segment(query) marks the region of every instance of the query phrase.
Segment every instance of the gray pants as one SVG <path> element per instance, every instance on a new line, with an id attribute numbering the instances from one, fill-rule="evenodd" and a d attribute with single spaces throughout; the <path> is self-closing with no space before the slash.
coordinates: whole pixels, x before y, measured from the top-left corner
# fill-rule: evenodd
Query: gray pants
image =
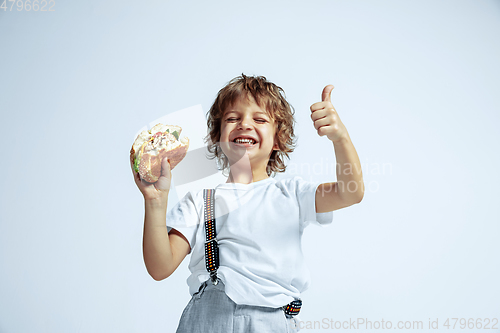
<path id="1" fill-rule="evenodd" d="M 221 332 L 228 333 L 284 333 L 299 332 L 297 326 L 292 316 L 285 315 L 283 309 L 257 306 L 243 305 L 238 305 L 227 296 L 225 292 L 225 287 L 221 279 L 216 286 L 209 279 L 201 285 L 199 291 L 194 294 L 181 315 L 180 321 L 176 333 L 196 333 L 200 332 L 209 333 Z"/>

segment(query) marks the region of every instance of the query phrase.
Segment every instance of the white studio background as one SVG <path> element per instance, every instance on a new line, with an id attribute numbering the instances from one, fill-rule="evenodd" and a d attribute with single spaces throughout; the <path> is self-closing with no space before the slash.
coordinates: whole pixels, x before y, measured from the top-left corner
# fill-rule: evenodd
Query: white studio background
<path id="1" fill-rule="evenodd" d="M 367 190 L 362 203 L 334 212 L 334 223 L 326 227 L 311 226 L 305 231 L 303 248 L 312 277 L 312 287 L 303 294 L 304 306 L 300 316 L 304 323 L 324 320 L 347 321 L 362 318 L 374 322 L 422 321 L 425 332 L 429 321 L 439 320 L 439 331 L 451 331 L 442 326 L 447 318 L 500 318 L 499 168 L 500 74 L 500 0 L 326 1 L 161 1 L 145 3 L 134 1 L 97 1 L 67 2 L 51 1 L 52 12 L 28 11 L 23 2 L 8 2 L 0 11 L 0 131 L 3 153 L 0 201 L 0 332 L 174 332 L 182 311 L 190 297 L 186 282 L 188 257 L 171 277 L 158 283 L 147 274 L 142 257 L 143 199 L 134 183 L 128 160 L 130 147 L 137 131 L 151 122 L 176 111 L 196 107 L 207 112 L 216 95 L 227 82 L 240 74 L 263 75 L 283 88 L 296 112 L 298 143 L 285 176 L 299 175 L 309 181 L 336 181 L 333 145 L 315 132 L 310 116 L 310 105 L 321 100 L 322 87 L 333 83 L 332 102 L 351 136 L 361 160 Z M 186 112 L 184 122 L 204 122 Z M 326 332 L 325 327 L 301 331 Z M 170 208 L 178 198 L 169 200 Z"/>

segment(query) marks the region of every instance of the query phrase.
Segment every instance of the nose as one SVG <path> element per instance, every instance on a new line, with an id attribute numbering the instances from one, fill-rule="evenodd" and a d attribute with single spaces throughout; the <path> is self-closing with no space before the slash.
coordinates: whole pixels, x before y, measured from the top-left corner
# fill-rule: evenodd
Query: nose
<path id="1" fill-rule="evenodd" d="M 244 129 L 250 129 L 251 127 L 251 125 L 250 116 L 245 115 L 245 116 L 242 117 L 238 127 L 240 129 L 246 130 Z"/>

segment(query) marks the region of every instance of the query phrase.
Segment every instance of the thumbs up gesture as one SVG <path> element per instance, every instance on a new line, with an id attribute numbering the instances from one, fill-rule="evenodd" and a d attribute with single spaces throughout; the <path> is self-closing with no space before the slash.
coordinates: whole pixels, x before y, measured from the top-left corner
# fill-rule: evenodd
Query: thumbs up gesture
<path id="1" fill-rule="evenodd" d="M 310 107 L 311 113 L 311 118 L 317 131 L 319 136 L 326 136 L 334 143 L 348 137 L 347 130 L 343 123 L 341 121 L 331 102 L 331 93 L 334 88 L 334 85 L 328 85 L 323 89 L 322 96 L 322 101 L 315 103 Z"/>

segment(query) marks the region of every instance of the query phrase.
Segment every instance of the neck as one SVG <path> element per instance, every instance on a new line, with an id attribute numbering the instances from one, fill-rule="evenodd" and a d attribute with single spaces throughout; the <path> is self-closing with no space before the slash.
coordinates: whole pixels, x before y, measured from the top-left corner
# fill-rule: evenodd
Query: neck
<path id="1" fill-rule="evenodd" d="M 237 183 L 248 184 L 269 178 L 267 174 L 266 169 L 267 163 L 259 165 L 252 165 L 249 160 L 248 155 L 244 155 L 240 160 L 230 166 L 230 173 L 226 183 Z"/>

